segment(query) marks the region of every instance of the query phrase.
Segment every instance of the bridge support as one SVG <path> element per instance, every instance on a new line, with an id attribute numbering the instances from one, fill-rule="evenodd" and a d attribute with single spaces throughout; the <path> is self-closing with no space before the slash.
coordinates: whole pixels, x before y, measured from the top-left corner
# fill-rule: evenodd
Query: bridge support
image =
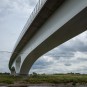
<path id="1" fill-rule="evenodd" d="M 11 69 L 11 75 L 15 76 L 16 74 L 15 68 L 14 65 Z"/>
<path id="2" fill-rule="evenodd" d="M 16 74 L 18 74 L 20 70 L 21 60 L 21 56 L 20 56 L 16 59 L 15 64 L 16 70 Z"/>

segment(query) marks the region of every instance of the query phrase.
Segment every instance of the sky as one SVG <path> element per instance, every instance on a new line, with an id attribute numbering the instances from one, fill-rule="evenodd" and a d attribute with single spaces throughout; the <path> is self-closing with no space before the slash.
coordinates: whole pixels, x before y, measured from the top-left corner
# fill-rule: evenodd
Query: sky
<path id="1" fill-rule="evenodd" d="M 86 31 L 81 34 L 75 37 L 59 46 L 50 51 L 38 59 L 32 67 L 32 70 L 31 68 L 30 73 L 34 72 L 41 73 L 45 73 L 49 74 L 54 73 L 67 73 L 71 72 L 78 73 L 87 73 L 87 40 L 87 31 Z M 16 42 L 23 28 L 29 17 L 35 6 L 38 1 L 39 0 L 0 0 L 0 72 L 10 72 L 8 68 L 8 63 L 11 55 L 12 54 L 7 52 L 12 52 L 14 48 Z"/>

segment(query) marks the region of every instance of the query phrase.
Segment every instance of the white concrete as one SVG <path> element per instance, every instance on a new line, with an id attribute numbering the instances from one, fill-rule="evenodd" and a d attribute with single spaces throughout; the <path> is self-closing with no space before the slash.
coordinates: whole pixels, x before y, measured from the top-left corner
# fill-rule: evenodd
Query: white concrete
<path id="1" fill-rule="evenodd" d="M 25 54 L 19 54 L 17 58 L 20 56 L 21 56 L 21 62 L 20 67 L 18 67 L 19 68 L 22 66 L 23 63 L 27 56 L 38 46 L 45 40 L 55 32 L 61 27 L 65 24 L 77 14 L 81 11 L 86 7 L 87 7 L 87 0 L 66 0 L 61 7 L 56 10 L 56 11 L 47 21 L 40 29 L 28 43 L 25 47 L 25 48 L 20 52 Z M 20 71 L 20 69 L 18 69 L 17 70 L 17 66 L 16 69 L 18 74 Z"/>
<path id="2" fill-rule="evenodd" d="M 15 63 L 15 67 L 16 73 L 19 73 L 20 71 L 21 60 L 21 56 L 20 56 L 16 59 Z"/>

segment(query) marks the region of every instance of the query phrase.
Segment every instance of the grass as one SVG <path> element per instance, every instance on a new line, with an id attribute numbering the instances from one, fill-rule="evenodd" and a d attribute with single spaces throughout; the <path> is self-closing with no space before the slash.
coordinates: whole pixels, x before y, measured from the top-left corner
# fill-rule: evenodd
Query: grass
<path id="1" fill-rule="evenodd" d="M 34 83 L 32 84 L 37 83 L 56 83 L 54 84 L 63 83 L 71 83 L 72 81 L 73 84 L 78 83 L 87 83 L 87 75 L 73 75 L 63 74 L 65 75 L 61 74 L 63 75 L 37 75 L 36 77 L 30 76 L 31 77 L 27 79 L 26 82 L 30 83 Z"/>
<path id="2" fill-rule="evenodd" d="M 0 75 L 0 83 L 10 84 L 14 84 L 13 83 L 21 80 L 21 77 L 16 76 L 18 77 L 16 77 L 8 75 Z"/>
<path id="3" fill-rule="evenodd" d="M 34 84 L 47 83 L 51 83 L 55 84 L 64 83 L 64 84 L 68 83 L 72 83 L 72 85 L 76 85 L 76 83 L 80 83 L 83 84 L 87 83 L 87 75 L 85 75 L 77 74 L 79 75 L 75 74 L 58 74 L 54 75 L 56 74 L 52 75 L 39 75 L 35 74 L 37 75 L 31 75 L 25 79 L 23 77 L 17 76 L 13 77 L 15 76 L 5 75 L 0 75 L 0 83 L 11 84 L 18 82 L 20 82 L 20 81 L 24 83 L 30 84 Z"/>

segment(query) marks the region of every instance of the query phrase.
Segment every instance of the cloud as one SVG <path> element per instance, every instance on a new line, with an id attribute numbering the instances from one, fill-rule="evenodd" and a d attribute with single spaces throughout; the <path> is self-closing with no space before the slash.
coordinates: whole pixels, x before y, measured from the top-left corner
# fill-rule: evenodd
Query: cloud
<path id="1" fill-rule="evenodd" d="M 4 52 L 0 52 L 0 72 L 10 72 L 8 68 L 8 65 L 9 59 L 10 57 L 12 55 Z"/>
<path id="2" fill-rule="evenodd" d="M 67 63 L 63 65 L 67 66 L 71 66 L 71 64 Z"/>
<path id="3" fill-rule="evenodd" d="M 22 14 L 20 13 L 25 14 L 30 14 L 34 8 L 36 4 L 38 1 L 38 0 L 33 1 L 35 0 L 12 0 L 14 1 L 10 0 L 1 0 L 0 3 L 1 1 L 0 6 L 0 11 L 2 11 L 2 12 L 5 16 L 4 12 L 5 10 L 5 13 L 9 13 L 9 12 L 17 14 L 18 13 L 19 13 Z"/>
<path id="4" fill-rule="evenodd" d="M 82 61 L 80 62 L 84 61 L 87 61 L 87 58 L 79 58 L 76 60 Z"/>
<path id="5" fill-rule="evenodd" d="M 48 56 L 42 56 L 42 58 L 41 58 L 35 62 L 34 66 L 32 66 L 32 69 L 44 69 L 49 66 L 51 66 L 49 65 L 55 62 L 55 61 L 52 57 Z"/>

